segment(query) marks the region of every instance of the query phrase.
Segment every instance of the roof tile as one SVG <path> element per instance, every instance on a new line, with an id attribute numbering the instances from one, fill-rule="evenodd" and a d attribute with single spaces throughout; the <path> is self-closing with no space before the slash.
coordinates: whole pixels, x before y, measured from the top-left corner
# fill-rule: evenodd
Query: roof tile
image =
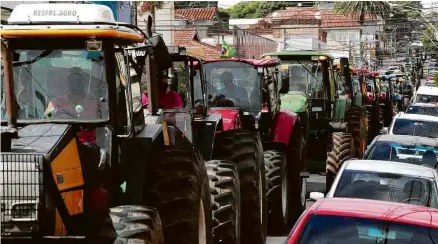
<path id="1" fill-rule="evenodd" d="M 200 47 L 203 49 L 204 53 L 204 58 L 206 59 L 217 58 L 221 55 L 220 54 L 221 47 L 216 47 L 200 41 L 198 37 L 197 32 L 195 28 L 188 28 L 184 29 L 180 29 L 174 30 L 174 45 L 182 46 L 187 47 Z"/>
<path id="2" fill-rule="evenodd" d="M 199 8 L 179 9 L 175 10 L 175 19 L 182 19 L 201 20 L 212 20 L 216 15 L 217 10 L 214 6 L 210 8 Z"/>

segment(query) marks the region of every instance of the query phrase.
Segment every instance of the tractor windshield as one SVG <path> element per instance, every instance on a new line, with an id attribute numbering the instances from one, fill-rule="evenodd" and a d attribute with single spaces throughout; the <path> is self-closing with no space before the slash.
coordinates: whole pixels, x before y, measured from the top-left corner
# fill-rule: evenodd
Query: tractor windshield
<path id="1" fill-rule="evenodd" d="M 293 60 L 289 61 L 282 60 L 281 69 L 284 74 L 289 77 L 289 90 L 292 91 L 301 92 L 307 94 L 310 88 L 315 90 L 319 90 L 323 86 L 322 79 L 323 81 L 321 66 L 319 62 Z"/>
<path id="2" fill-rule="evenodd" d="M 13 72 L 15 95 L 18 107 L 18 122 L 29 123 L 33 121 L 46 121 L 95 122 L 108 120 L 108 89 L 105 75 L 104 52 L 89 52 L 79 49 L 55 49 L 45 50 L 15 49 L 13 53 Z M 1 118 L 5 120 L 5 98 L 4 93 L 2 89 L 1 112 Z"/>
<path id="3" fill-rule="evenodd" d="M 210 101 L 212 107 L 238 107 L 243 110 L 252 111 L 258 111 L 261 107 L 261 81 L 262 77 L 259 74 L 256 67 L 246 63 L 230 61 L 222 61 L 209 63 L 204 65 L 204 73 L 206 78 L 207 88 L 207 97 L 214 99 Z M 195 89 L 202 89 L 198 85 Z M 195 94 L 202 94 L 195 90 Z"/>

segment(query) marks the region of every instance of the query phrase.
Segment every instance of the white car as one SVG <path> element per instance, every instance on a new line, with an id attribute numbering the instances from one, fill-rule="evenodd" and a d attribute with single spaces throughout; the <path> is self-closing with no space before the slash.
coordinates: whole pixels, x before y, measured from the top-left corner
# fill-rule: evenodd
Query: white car
<path id="1" fill-rule="evenodd" d="M 438 87 L 426 86 L 420 86 L 414 95 L 413 100 L 414 103 L 418 102 L 421 103 L 438 103 Z"/>
<path id="2" fill-rule="evenodd" d="M 435 82 L 434 80 L 428 80 L 427 82 L 426 80 L 425 86 L 432 87 L 436 87 Z"/>
<path id="3" fill-rule="evenodd" d="M 415 104 L 411 104 L 407 109 L 405 113 L 408 114 L 418 114 L 423 115 L 438 116 L 438 104 L 422 103 L 413 103 Z"/>
<path id="4" fill-rule="evenodd" d="M 434 138 L 438 138 L 438 117 L 434 116 L 417 114 L 413 114 L 401 112 L 394 116 L 394 117 L 389 128 L 384 130 L 390 135 L 407 135 L 429 137 Z"/>
<path id="5" fill-rule="evenodd" d="M 436 170 L 432 168 L 424 166 L 388 161 L 370 160 L 350 160 L 345 161 L 338 173 L 331 188 L 325 197 L 328 198 L 335 198 L 339 197 L 346 198 L 356 198 L 405 203 L 430 207 L 434 208 L 438 208 L 438 183 L 438 175 Z M 319 192 L 310 192 L 310 198 L 315 201 L 324 198 L 324 194 Z"/>

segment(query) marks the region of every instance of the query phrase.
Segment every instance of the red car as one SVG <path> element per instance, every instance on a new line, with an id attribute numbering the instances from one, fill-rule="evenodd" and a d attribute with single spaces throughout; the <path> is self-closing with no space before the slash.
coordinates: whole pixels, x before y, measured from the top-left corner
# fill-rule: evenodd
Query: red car
<path id="1" fill-rule="evenodd" d="M 302 214 L 293 228 L 286 244 L 382 244 L 438 244 L 438 209 L 435 209 L 399 203 L 360 199 L 332 198 L 326 198 L 316 202 Z"/>

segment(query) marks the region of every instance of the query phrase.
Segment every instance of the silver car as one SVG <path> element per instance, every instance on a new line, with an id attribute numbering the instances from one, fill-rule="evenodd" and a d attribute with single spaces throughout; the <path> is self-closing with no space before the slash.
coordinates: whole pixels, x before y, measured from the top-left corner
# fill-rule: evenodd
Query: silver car
<path id="1" fill-rule="evenodd" d="M 405 203 L 410 204 L 438 208 L 438 198 L 437 185 L 438 175 L 436 170 L 432 168 L 424 166 L 388 161 L 368 160 L 349 160 L 343 164 L 333 184 L 326 197 L 331 198 L 339 197 L 346 198 L 356 198 Z M 312 192 L 309 196 L 313 201 L 324 197 L 323 193 Z"/>

